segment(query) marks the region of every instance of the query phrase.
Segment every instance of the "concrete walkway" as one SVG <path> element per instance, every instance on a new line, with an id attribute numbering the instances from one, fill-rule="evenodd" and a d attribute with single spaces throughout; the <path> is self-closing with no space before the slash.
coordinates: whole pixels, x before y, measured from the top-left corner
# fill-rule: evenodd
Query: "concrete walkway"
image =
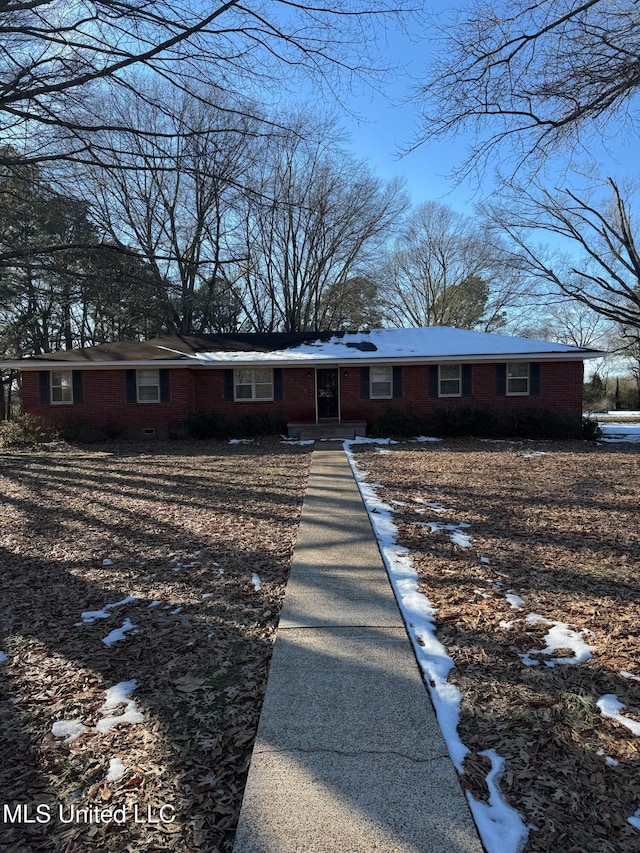
<path id="1" fill-rule="evenodd" d="M 237 832 L 234 853 L 463 853 L 481 853 L 482 847 L 428 697 L 363 504 L 344 451 L 314 450 L 298 537 L 271 664 L 266 693 Z"/>

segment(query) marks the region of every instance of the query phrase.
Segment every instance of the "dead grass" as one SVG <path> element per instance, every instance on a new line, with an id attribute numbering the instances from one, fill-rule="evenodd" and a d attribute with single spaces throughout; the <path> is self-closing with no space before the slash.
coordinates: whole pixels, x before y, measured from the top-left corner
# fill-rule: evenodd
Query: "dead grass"
<path id="1" fill-rule="evenodd" d="M 602 695 L 616 693 L 630 719 L 640 719 L 640 682 L 621 675 L 624 671 L 640 678 L 640 454 L 632 445 L 599 447 L 583 444 L 459 442 L 443 445 L 401 445 L 390 454 L 366 448 L 357 459 L 386 502 L 395 501 L 401 543 L 410 549 L 425 594 L 438 609 L 437 632 L 457 665 L 451 676 L 464 696 L 459 734 L 470 750 L 464 782 L 478 798 L 488 796 L 484 780 L 489 765 L 479 752 L 493 748 L 507 760 L 501 789 L 532 827 L 526 853 L 629 853 L 640 850 L 640 834 L 626 821 L 640 806 L 640 739 L 619 723 L 603 717 L 595 704 Z M 549 625 L 525 621 L 530 612 L 579 630 L 594 648 L 591 660 L 579 665 L 547 666 L 541 655 L 537 666 L 525 666 L 518 654 L 544 648 Z M 464 549 L 423 522 L 468 523 L 473 546 Z M 512 608 L 504 596 L 512 592 L 526 602 L 521 609 Z M 436 513 L 412 498 L 443 505 L 447 511 Z M 557 651 L 554 657 L 571 655 L 569 651 Z"/>
<path id="2" fill-rule="evenodd" d="M 310 457 L 307 448 L 287 447 L 275 442 L 236 446 L 207 444 L 127 445 L 86 449 L 54 448 L 0 453 L 0 557 L 2 592 L 0 648 L 8 657 L 0 666 L 0 787 L 3 803 L 27 807 L 33 823 L 11 819 L 0 825 L 0 847 L 13 851 L 204 851 L 230 851 L 261 702 L 264 684 L 295 537 Z M 107 688 L 134 678 L 139 683 L 131 696 L 145 720 L 133 725 L 120 724 L 104 734 L 96 731 Z M 54 721 L 80 720 L 87 730 L 71 743 L 51 733 Z M 128 595 L 139 599 L 112 609 L 109 618 L 82 624 L 81 613 L 121 601 Z M 136 629 L 108 648 L 101 640 L 128 618 Z M 112 758 L 120 758 L 126 770 L 119 782 L 106 782 Z M 102 819 L 100 810 L 125 808 L 125 822 Z M 71 809 L 88 809 L 98 820 L 61 821 L 75 813 Z M 250 582 L 254 571 L 262 580 L 260 592 Z"/>

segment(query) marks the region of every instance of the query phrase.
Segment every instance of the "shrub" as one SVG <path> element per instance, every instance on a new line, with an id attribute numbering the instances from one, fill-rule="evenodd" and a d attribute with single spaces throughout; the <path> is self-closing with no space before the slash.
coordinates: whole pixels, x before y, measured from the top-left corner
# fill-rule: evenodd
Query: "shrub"
<path id="1" fill-rule="evenodd" d="M 41 422 L 34 416 L 30 414 L 23 414 L 15 417 L 10 421 L 4 421 L 0 423 L 0 446 L 11 447 L 30 445 L 49 440 L 47 433 Z"/>
<path id="2" fill-rule="evenodd" d="M 372 436 L 386 437 L 390 436 L 405 437 L 414 437 L 421 434 L 422 430 L 422 422 L 414 413 L 400 409 L 396 409 L 389 407 L 373 421 L 370 430 Z"/>
<path id="3" fill-rule="evenodd" d="M 59 424 L 57 430 L 59 437 L 70 444 L 89 444 L 96 443 L 103 440 L 104 436 L 99 429 L 89 422 L 85 417 L 77 416 L 78 417 L 68 418 Z"/>
<path id="4" fill-rule="evenodd" d="M 276 435 L 286 432 L 286 418 L 281 412 L 254 412 L 245 414 L 237 421 L 237 437 L 249 437 L 265 435 Z"/>
<path id="5" fill-rule="evenodd" d="M 188 437 L 200 440 L 208 440 L 215 439 L 220 440 L 228 438 L 232 436 L 232 425 L 229 419 L 223 415 L 200 411 L 189 413 L 185 421 L 185 426 Z"/>
<path id="6" fill-rule="evenodd" d="M 595 441 L 601 438 L 602 434 L 602 430 L 597 421 L 586 417 L 582 419 L 582 438 L 591 441 Z"/>
<path id="7" fill-rule="evenodd" d="M 437 427 L 437 434 L 445 436 L 470 436 L 493 437 L 502 434 L 501 428 L 495 413 L 489 410 L 467 407 L 452 409 L 440 409 L 436 411 Z"/>

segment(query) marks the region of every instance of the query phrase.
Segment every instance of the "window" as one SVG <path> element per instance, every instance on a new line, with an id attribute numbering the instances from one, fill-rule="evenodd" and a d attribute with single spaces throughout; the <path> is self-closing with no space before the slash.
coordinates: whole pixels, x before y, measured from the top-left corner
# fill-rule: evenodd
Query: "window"
<path id="1" fill-rule="evenodd" d="M 147 402 L 160 402 L 160 383 L 159 370 L 155 369 L 137 370 L 137 401 L 142 403 Z"/>
<path id="2" fill-rule="evenodd" d="M 370 399 L 388 399 L 392 398 L 392 368 L 389 366 L 374 366 L 370 368 Z"/>
<path id="3" fill-rule="evenodd" d="M 461 365 L 455 364 L 451 365 L 439 365 L 439 373 L 438 396 L 442 397 L 453 396 L 461 396 Z"/>
<path id="4" fill-rule="evenodd" d="M 506 390 L 507 395 L 525 395 L 529 394 L 529 364 L 525 362 L 514 362 L 507 363 L 506 372 L 507 383 Z"/>
<path id="5" fill-rule="evenodd" d="M 69 404 L 73 403 L 73 376 L 72 371 L 52 371 L 51 376 L 50 385 L 51 403 L 58 404 Z"/>
<path id="6" fill-rule="evenodd" d="M 237 401 L 254 400 L 274 400 L 273 370 L 270 368 L 252 368 L 250 369 L 238 369 L 234 370 L 234 399 Z"/>

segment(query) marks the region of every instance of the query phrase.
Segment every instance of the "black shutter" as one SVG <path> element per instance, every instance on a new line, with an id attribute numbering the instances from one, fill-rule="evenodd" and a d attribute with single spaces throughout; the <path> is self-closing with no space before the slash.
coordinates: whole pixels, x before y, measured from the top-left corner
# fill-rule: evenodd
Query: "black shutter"
<path id="1" fill-rule="evenodd" d="M 159 369 L 160 402 L 170 402 L 170 390 L 169 369 Z"/>
<path id="2" fill-rule="evenodd" d="M 39 399 L 41 404 L 48 404 L 51 402 L 50 391 L 50 371 L 39 371 Z"/>
<path id="3" fill-rule="evenodd" d="M 136 369 L 126 370 L 126 403 L 137 403 L 137 384 Z"/>
<path id="4" fill-rule="evenodd" d="M 535 396 L 540 396 L 540 364 L 533 362 L 529 364 L 530 391 L 530 395 Z"/>
<path id="5" fill-rule="evenodd" d="M 461 393 L 462 397 L 472 397 L 472 365 L 461 365 Z"/>
<path id="6" fill-rule="evenodd" d="M 363 366 L 360 370 L 360 399 L 369 399 L 370 395 L 370 370 L 368 366 Z"/>
<path id="7" fill-rule="evenodd" d="M 507 384 L 506 363 L 500 363 L 496 365 L 496 396 L 506 396 Z"/>
<path id="8" fill-rule="evenodd" d="M 81 370 L 74 370 L 72 373 L 72 382 L 73 404 L 81 404 L 84 402 L 83 389 L 83 374 Z"/>
<path id="9" fill-rule="evenodd" d="M 393 398 L 402 398 L 402 366 L 393 366 L 392 374 L 393 376 Z"/>
<path id="10" fill-rule="evenodd" d="M 439 389 L 438 385 L 439 379 L 439 370 L 438 365 L 429 365 L 428 392 L 429 397 L 436 398 L 439 396 Z"/>
<path id="11" fill-rule="evenodd" d="M 283 372 L 282 368 L 274 368 L 273 371 L 273 390 L 274 400 L 277 401 L 283 400 Z"/>
<path id="12" fill-rule="evenodd" d="M 234 401 L 234 373 L 233 369 L 226 369 L 224 372 L 224 399 L 228 401 Z"/>

